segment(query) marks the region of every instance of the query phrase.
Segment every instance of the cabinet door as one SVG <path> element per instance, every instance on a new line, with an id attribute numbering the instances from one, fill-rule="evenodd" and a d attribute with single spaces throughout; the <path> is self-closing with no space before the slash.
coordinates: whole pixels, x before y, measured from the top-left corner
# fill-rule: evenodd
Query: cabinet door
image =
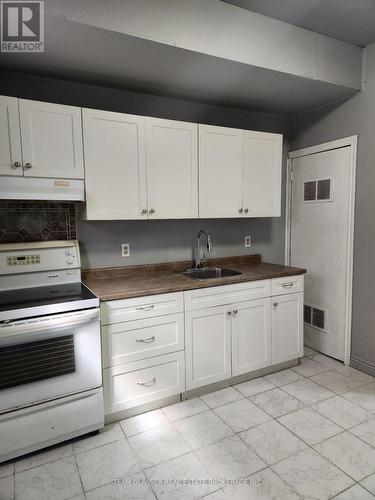
<path id="1" fill-rule="evenodd" d="M 0 96 L 0 174 L 5 175 L 22 175 L 22 160 L 20 136 L 18 104 L 18 99 L 16 98 L 4 96 Z"/>
<path id="2" fill-rule="evenodd" d="M 35 177 L 69 178 L 84 179 L 82 136 L 81 109 L 77 107 L 19 99 L 21 134 L 24 165 L 24 175 Z"/>
<path id="3" fill-rule="evenodd" d="M 230 339 L 231 317 L 227 313 L 231 308 L 231 306 L 224 306 L 189 312 L 185 314 L 186 370 L 186 378 L 187 390 L 193 389 L 229 378 L 231 375 L 231 343 Z"/>
<path id="4" fill-rule="evenodd" d="M 281 215 L 281 182 L 282 160 L 282 135 L 249 131 L 244 131 L 244 215 L 248 217 L 273 217 Z"/>
<path id="5" fill-rule="evenodd" d="M 225 218 L 242 217 L 243 205 L 242 201 L 243 169 L 243 130 L 203 125 L 199 125 L 199 218 Z"/>
<path id="6" fill-rule="evenodd" d="M 269 298 L 254 300 L 233 305 L 232 322 L 232 375 L 234 376 L 260 369 L 271 365 L 271 299 Z"/>
<path id="7" fill-rule="evenodd" d="M 118 219 L 147 219 L 146 181 L 145 158 L 145 124 L 144 117 L 97 110 L 83 109 L 83 126 L 85 161 L 86 213 L 87 219 L 113 220 Z"/>
<path id="8" fill-rule="evenodd" d="M 272 364 L 275 364 L 295 359 L 303 356 L 303 293 L 295 293 L 272 297 Z"/>
<path id="9" fill-rule="evenodd" d="M 146 149 L 147 183 L 149 218 L 156 219 L 191 218 L 198 218 L 198 201 L 197 124 L 151 118 L 146 117 Z"/>

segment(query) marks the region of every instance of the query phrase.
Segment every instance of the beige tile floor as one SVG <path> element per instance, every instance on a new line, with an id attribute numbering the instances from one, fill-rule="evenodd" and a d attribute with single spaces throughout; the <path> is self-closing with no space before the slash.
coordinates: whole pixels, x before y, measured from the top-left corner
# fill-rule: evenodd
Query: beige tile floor
<path id="1" fill-rule="evenodd" d="M 0 466 L 0 500 L 129 499 L 182 499 L 205 498 L 209 500 L 244 499 L 280 500 L 309 499 L 367 500 L 375 497 L 375 379 L 306 348 L 305 357 L 299 366 L 211 393 L 198 398 L 147 413 L 106 426 L 99 434 L 78 439 Z"/>

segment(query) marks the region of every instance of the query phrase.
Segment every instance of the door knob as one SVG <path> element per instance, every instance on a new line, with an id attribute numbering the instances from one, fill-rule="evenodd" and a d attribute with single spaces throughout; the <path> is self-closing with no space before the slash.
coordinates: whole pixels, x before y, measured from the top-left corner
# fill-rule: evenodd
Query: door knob
<path id="1" fill-rule="evenodd" d="M 29 169 L 32 168 L 32 164 L 28 162 L 28 164 L 27 162 L 24 166 L 25 169 Z"/>

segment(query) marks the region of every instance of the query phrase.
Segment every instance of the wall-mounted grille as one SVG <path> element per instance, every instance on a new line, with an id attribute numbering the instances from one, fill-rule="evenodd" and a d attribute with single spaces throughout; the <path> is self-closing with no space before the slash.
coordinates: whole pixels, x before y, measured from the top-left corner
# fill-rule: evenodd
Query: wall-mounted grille
<path id="1" fill-rule="evenodd" d="M 306 304 L 304 306 L 304 323 L 308 324 L 319 329 L 324 330 L 326 329 L 326 311 L 322 309 Z"/>
<path id="2" fill-rule="evenodd" d="M 0 390 L 9 388 L 75 372 L 74 335 L 66 335 L 66 336 L 14 345 L 5 347 L 0 347 Z"/>
<path id="3" fill-rule="evenodd" d="M 332 201 L 332 183 L 331 179 L 323 179 L 321 180 L 307 181 L 303 183 L 303 201 L 306 202 Z"/>

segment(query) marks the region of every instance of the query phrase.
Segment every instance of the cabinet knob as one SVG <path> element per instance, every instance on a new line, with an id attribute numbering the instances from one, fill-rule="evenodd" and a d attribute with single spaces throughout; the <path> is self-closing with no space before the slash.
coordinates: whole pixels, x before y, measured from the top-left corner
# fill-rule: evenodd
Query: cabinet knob
<path id="1" fill-rule="evenodd" d="M 237 315 L 238 311 L 239 310 L 234 309 L 236 310 L 233 310 L 233 315 Z"/>
<path id="2" fill-rule="evenodd" d="M 245 208 L 244 212 L 246 215 L 249 211 L 249 209 L 247 208 Z"/>
<path id="3" fill-rule="evenodd" d="M 231 316 L 232 315 L 232 311 L 227 311 L 227 316 Z"/>
<path id="4" fill-rule="evenodd" d="M 237 211 L 241 214 L 243 213 L 243 208 L 241 208 Z"/>
<path id="5" fill-rule="evenodd" d="M 141 211 L 141 215 L 146 215 L 147 213 L 147 209 L 142 209 Z"/>
<path id="6" fill-rule="evenodd" d="M 276 309 L 278 305 L 277 301 L 276 303 L 275 301 L 273 304 L 274 309 Z"/>
<path id="7" fill-rule="evenodd" d="M 17 161 L 13 163 L 12 168 L 16 168 L 14 169 L 18 168 L 22 166 L 20 162 Z"/>
<path id="8" fill-rule="evenodd" d="M 28 164 L 27 162 L 24 166 L 25 169 L 29 169 L 32 168 L 32 164 L 28 162 Z"/>
<path id="9" fill-rule="evenodd" d="M 149 211 L 150 216 L 151 215 L 155 213 L 155 211 L 152 207 Z"/>

